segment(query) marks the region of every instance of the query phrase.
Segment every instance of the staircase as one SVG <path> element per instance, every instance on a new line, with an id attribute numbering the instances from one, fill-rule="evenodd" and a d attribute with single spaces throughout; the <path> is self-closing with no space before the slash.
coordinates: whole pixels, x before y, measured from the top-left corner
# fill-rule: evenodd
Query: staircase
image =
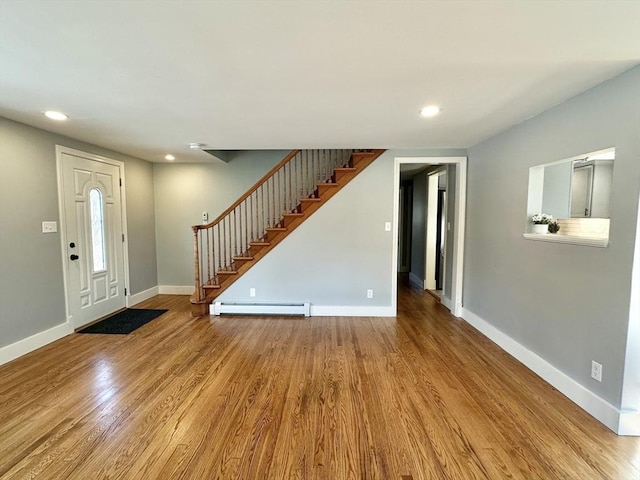
<path id="1" fill-rule="evenodd" d="M 194 248 L 195 292 L 191 299 L 191 312 L 194 317 L 208 315 L 210 303 L 254 265 L 329 199 L 382 154 L 384 150 L 317 150 L 294 150 L 289 154 L 234 203 L 213 221 L 207 224 L 193 226 Z"/>

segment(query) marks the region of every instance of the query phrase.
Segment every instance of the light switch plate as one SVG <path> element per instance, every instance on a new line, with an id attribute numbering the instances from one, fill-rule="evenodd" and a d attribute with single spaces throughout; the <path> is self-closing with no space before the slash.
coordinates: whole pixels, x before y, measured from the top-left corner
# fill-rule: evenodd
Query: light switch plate
<path id="1" fill-rule="evenodd" d="M 391 232 L 391 222 L 385 222 L 385 231 L 389 232 L 390 230 Z"/>
<path id="2" fill-rule="evenodd" d="M 56 233 L 57 231 L 57 222 L 55 221 L 43 221 L 42 224 L 42 233 Z"/>

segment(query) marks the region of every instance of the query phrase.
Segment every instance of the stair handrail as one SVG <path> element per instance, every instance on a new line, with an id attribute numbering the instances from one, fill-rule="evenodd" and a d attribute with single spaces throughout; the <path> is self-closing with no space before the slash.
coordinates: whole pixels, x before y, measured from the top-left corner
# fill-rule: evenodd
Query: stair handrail
<path id="1" fill-rule="evenodd" d="M 241 204 L 274 174 L 278 171 L 301 151 L 300 149 L 292 150 L 292 151 L 277 164 L 272 168 L 251 187 L 230 206 L 212 221 L 206 224 L 199 224 L 191 227 L 195 231 L 213 227 L 234 210 Z"/>

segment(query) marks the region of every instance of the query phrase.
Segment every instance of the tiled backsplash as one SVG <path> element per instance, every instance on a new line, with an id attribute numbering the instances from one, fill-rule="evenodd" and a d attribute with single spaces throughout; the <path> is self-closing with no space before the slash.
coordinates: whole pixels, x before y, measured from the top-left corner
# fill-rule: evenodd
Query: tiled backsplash
<path id="1" fill-rule="evenodd" d="M 609 219 L 593 218 L 572 218 L 568 219 L 556 219 L 560 227 L 559 235 L 599 238 L 608 238 L 610 221 Z"/>

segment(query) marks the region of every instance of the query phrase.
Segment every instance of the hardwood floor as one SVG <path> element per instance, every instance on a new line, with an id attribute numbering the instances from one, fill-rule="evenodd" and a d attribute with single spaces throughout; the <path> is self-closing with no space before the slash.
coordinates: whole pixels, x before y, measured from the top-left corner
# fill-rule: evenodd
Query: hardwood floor
<path id="1" fill-rule="evenodd" d="M 616 436 L 464 322 L 453 317 L 430 294 L 401 287 L 398 318 L 239 318 L 191 319 L 189 297 L 158 296 L 138 306 L 171 310 L 128 336 L 73 334 L 0 368 L 0 478 L 75 479 L 385 479 L 640 479 L 640 439 Z"/>

